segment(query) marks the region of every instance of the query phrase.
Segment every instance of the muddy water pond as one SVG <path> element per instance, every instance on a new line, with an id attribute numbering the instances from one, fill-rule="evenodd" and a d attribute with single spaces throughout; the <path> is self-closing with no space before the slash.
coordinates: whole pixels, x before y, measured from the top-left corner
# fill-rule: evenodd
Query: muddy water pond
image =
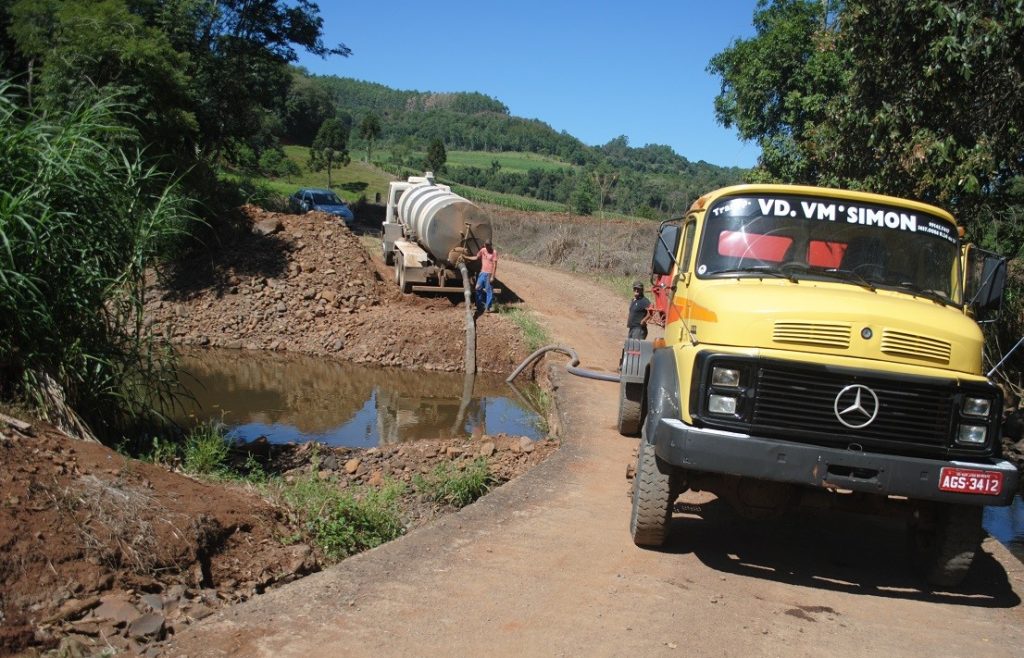
<path id="1" fill-rule="evenodd" d="M 417 440 L 504 433 L 537 439 L 543 437 L 544 421 L 523 396 L 504 382 L 500 375 L 481 374 L 469 381 L 460 373 L 421 372 L 359 365 L 309 356 L 212 349 L 180 352 L 181 381 L 195 397 L 174 415 L 185 427 L 206 420 L 222 421 L 229 429 L 229 437 L 249 441 L 265 436 L 272 443 L 316 441 L 335 446 L 368 447 Z"/>

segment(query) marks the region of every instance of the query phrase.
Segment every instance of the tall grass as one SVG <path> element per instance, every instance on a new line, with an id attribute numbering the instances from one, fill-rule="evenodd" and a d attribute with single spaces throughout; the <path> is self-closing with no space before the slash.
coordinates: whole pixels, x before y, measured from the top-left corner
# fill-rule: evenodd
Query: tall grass
<path id="1" fill-rule="evenodd" d="M 157 345 L 143 323 L 144 273 L 160 254 L 170 250 L 193 219 L 170 181 L 145 164 L 140 152 L 128 153 L 116 145 L 130 142 L 133 135 L 120 127 L 124 109 L 111 96 L 72 109 L 60 116 L 38 114 L 19 105 L 20 88 L 0 81 L 0 318 L 0 395 L 20 396 L 43 403 L 44 380 L 52 377 L 62 388 L 66 401 L 103 436 L 147 413 L 153 400 L 166 400 L 176 383 L 170 368 L 171 354 Z"/>

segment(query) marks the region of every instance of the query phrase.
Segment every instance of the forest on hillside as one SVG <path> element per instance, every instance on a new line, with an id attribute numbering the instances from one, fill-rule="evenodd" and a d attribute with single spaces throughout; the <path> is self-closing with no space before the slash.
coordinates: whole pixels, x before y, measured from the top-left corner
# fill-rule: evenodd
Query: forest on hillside
<path id="1" fill-rule="evenodd" d="M 439 174 L 447 181 L 498 192 L 556 202 L 581 215 L 604 209 L 642 217 L 659 218 L 682 213 L 698 195 L 718 187 L 742 182 L 747 170 L 688 160 L 663 144 L 632 147 L 623 135 L 603 145 L 589 146 L 566 132 L 559 132 L 540 120 L 513 116 L 502 102 L 479 93 L 440 93 L 396 90 L 383 85 L 334 76 L 316 76 L 296 67 L 284 117 L 284 138 L 291 144 L 312 146 L 321 122 L 338 116 L 350 130 L 345 146 L 349 152 L 376 151 L 375 162 L 401 176 L 424 168 L 423 155 L 431 143 L 440 142 L 446 150 L 536 154 L 557 160 L 561 166 L 515 171 L 502 170 L 497 159 L 485 167 L 448 165 Z M 364 130 L 364 125 L 378 125 L 377 131 Z"/>

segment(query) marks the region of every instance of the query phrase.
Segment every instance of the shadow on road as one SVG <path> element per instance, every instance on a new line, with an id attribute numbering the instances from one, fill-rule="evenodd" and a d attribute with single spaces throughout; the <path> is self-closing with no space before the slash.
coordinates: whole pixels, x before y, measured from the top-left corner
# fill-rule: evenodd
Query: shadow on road
<path id="1" fill-rule="evenodd" d="M 750 520 L 740 517 L 723 501 L 717 499 L 701 505 L 677 504 L 666 552 L 692 553 L 705 565 L 721 572 L 817 589 L 881 597 L 977 607 L 1008 608 L 1018 606 L 1022 601 L 1013 590 L 1005 570 L 991 555 L 983 551 L 979 553 L 964 584 L 954 591 L 935 591 L 924 589 L 911 561 L 903 522 L 892 518 L 880 518 L 839 512 L 799 509 L 778 520 Z"/>

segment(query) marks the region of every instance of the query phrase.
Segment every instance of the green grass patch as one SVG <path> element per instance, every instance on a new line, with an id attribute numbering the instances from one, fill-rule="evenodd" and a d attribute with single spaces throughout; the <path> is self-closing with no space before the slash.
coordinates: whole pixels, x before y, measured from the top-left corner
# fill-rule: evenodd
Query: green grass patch
<path id="1" fill-rule="evenodd" d="M 284 485 L 280 493 L 281 497 L 298 515 L 306 533 L 327 557 L 337 560 L 380 545 L 401 535 L 404 531 L 399 504 L 406 487 L 400 482 L 387 482 L 380 488 L 339 489 L 335 478 L 321 479 L 315 468 L 310 474 L 296 480 L 293 485 Z"/>
<path id="2" fill-rule="evenodd" d="M 575 169 L 573 165 L 555 158 L 527 152 L 502 152 L 498 153 L 483 151 L 447 151 L 447 166 L 452 167 L 475 167 L 486 170 L 491 168 L 493 161 L 498 162 L 502 170 L 512 172 L 524 173 L 532 169 L 539 169 L 547 171 L 565 169 Z"/>
<path id="3" fill-rule="evenodd" d="M 192 475 L 212 475 L 222 471 L 226 468 L 226 460 L 231 449 L 221 425 L 209 421 L 198 426 L 191 431 L 184 444 L 182 461 L 184 470 Z"/>
<path id="4" fill-rule="evenodd" d="M 498 312 L 512 320 L 520 330 L 526 343 L 528 350 L 532 352 L 550 343 L 550 337 L 546 330 L 539 323 L 530 312 L 516 305 L 499 305 Z"/>
<path id="5" fill-rule="evenodd" d="M 275 205 L 283 202 L 300 188 L 308 187 L 327 188 L 327 171 L 312 171 L 308 166 L 309 148 L 301 146 L 284 146 L 285 156 L 299 167 L 300 175 L 278 178 L 244 177 L 233 174 L 224 174 L 221 178 L 238 184 L 252 193 L 246 195 L 253 203 L 275 210 L 280 210 Z M 389 183 L 393 177 L 373 166 L 354 158 L 348 165 L 332 168 L 332 189 L 347 201 L 354 202 L 364 195 L 371 204 L 379 193 L 382 200 L 386 199 Z"/>
<path id="6" fill-rule="evenodd" d="M 461 507 L 468 505 L 489 491 L 494 481 L 489 472 L 486 459 L 481 457 L 466 465 L 461 469 L 451 462 L 439 464 L 435 469 L 426 475 L 414 477 L 413 484 L 419 492 L 436 502 Z"/>

